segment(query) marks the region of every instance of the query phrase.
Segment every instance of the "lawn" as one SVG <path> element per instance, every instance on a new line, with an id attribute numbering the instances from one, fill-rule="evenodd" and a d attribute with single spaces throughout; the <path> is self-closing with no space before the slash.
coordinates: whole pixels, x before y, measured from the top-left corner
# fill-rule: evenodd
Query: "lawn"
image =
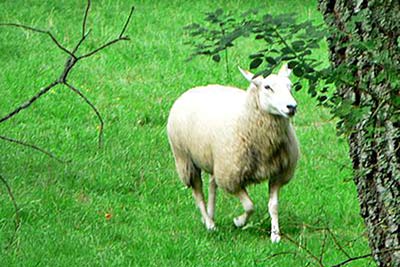
<path id="1" fill-rule="evenodd" d="M 208 233 L 202 225 L 190 191 L 183 187 L 177 176 L 165 129 L 168 112 L 175 99 L 186 90 L 194 86 L 216 83 L 247 87 L 247 83 L 235 66 L 248 67 L 248 56 L 254 44 L 249 41 L 240 42 L 230 53 L 231 80 L 227 77 L 224 66 L 204 57 L 186 61 L 192 49 L 184 43 L 189 40 L 183 29 L 186 24 L 203 21 L 204 13 L 220 7 L 238 14 L 252 8 L 273 14 L 295 12 L 300 20 L 322 21 L 314 1 L 220 1 L 153 1 L 133 1 L 136 8 L 127 32 L 132 41 L 118 43 L 79 64 L 71 73 L 70 82 L 83 91 L 102 113 L 105 123 L 104 148 L 97 148 L 98 121 L 87 105 L 76 95 L 65 87 L 57 86 L 41 99 L 9 121 L 0 124 L 0 134 L 30 142 L 47 149 L 68 162 L 63 164 L 35 151 L 0 140 L 0 172 L 11 186 L 20 209 L 21 224 L 12 246 L 7 246 L 14 232 L 14 211 L 5 187 L 0 183 L 0 266 L 293 266 L 318 265 L 304 248 L 319 257 L 323 250 L 323 264 L 330 266 L 347 258 L 335 243 L 339 243 L 351 257 L 369 253 L 363 222 L 360 217 L 356 191 L 351 179 L 351 168 L 346 140 L 335 135 L 335 124 L 328 111 L 316 106 L 316 102 L 303 91 L 294 93 L 299 105 L 298 115 L 293 120 L 301 145 L 302 155 L 294 180 L 283 189 L 280 200 L 280 220 L 282 232 L 299 245 L 295 245 L 285 237 L 280 244 L 272 244 L 269 239 L 269 216 L 267 212 L 267 184 L 249 188 L 257 210 L 245 229 L 235 229 L 232 218 L 243 211 L 239 201 L 226 193 L 219 192 L 216 213 L 217 232 Z M 60 75 L 66 57 L 48 37 L 19 29 L 0 27 L 0 89 L 0 118 L 5 115 Z M 17 22 L 51 30 L 65 46 L 72 47 L 80 37 L 85 1 L 71 0 L 51 1 L 0 1 L 0 21 Z M 118 35 L 133 2 L 116 0 L 112 1 L 93 1 L 87 27 L 92 30 L 81 52 L 88 51 Z M 317 57 L 327 61 L 327 52 L 325 48 L 315 52 Z M 318 228 L 329 227 L 337 241 Z M 349 266 L 366 266 L 366 260 L 352 262 Z"/>

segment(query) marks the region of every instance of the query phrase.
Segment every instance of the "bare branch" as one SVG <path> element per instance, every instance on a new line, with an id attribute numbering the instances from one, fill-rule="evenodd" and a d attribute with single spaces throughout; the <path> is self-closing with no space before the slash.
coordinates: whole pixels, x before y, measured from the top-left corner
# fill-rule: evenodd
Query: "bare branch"
<path id="1" fill-rule="evenodd" d="M 99 148 L 102 144 L 104 123 L 101 115 L 97 109 L 83 93 L 67 82 L 68 75 L 72 69 L 80 59 L 86 58 L 91 56 L 111 45 L 120 41 L 129 40 L 128 36 L 123 36 L 127 28 L 133 13 L 135 7 L 132 7 L 126 21 L 118 38 L 115 39 L 108 42 L 88 53 L 79 57 L 75 57 L 75 53 L 79 48 L 91 31 L 86 32 L 86 26 L 91 4 L 91 0 L 88 0 L 82 23 L 82 35 L 80 39 L 72 52 L 62 46 L 50 31 L 40 29 L 16 23 L 0 23 L 0 26 L 12 26 L 39 33 L 47 34 L 59 48 L 71 56 L 67 60 L 59 79 L 53 82 L 39 91 L 37 94 L 30 98 L 30 99 L 2 118 L 0 118 L 0 123 L 6 121 L 16 115 L 22 110 L 27 108 L 42 96 L 47 93 L 50 89 L 59 84 L 64 84 L 82 98 L 92 109 L 94 111 L 100 122 L 99 131 Z M 2 137 L 2 139 L 11 142 L 30 147 L 55 158 L 52 154 L 36 146 L 6 137 Z"/>
<path id="2" fill-rule="evenodd" d="M 103 131 L 104 126 L 104 122 L 101 115 L 97 109 L 83 93 L 79 90 L 70 84 L 66 83 L 65 84 L 65 85 L 82 98 L 83 98 L 86 103 L 90 106 L 97 116 L 100 123 L 99 128 L 99 135 L 98 139 L 99 147 L 102 147 Z"/>
<path id="3" fill-rule="evenodd" d="M 30 98 L 29 100 L 18 107 L 10 113 L 0 119 L 0 123 L 1 123 L 11 118 L 17 114 L 22 110 L 27 108 L 31 105 L 42 96 L 48 92 L 48 91 L 59 83 L 58 81 L 54 81 L 54 82 L 40 90 L 37 94 Z"/>
<path id="4" fill-rule="evenodd" d="M 29 26 L 24 25 L 15 23 L 0 23 L 0 26 L 11 26 L 21 28 L 35 32 L 40 33 L 47 34 L 57 46 L 58 47 L 63 51 L 68 54 L 72 57 L 75 57 L 75 55 L 62 45 L 59 42 L 50 31 L 36 28 Z"/>
<path id="5" fill-rule="evenodd" d="M 68 76 L 70 72 L 75 65 L 78 61 L 78 59 L 76 58 L 69 57 L 66 62 L 64 68 L 64 69 L 59 79 L 58 80 L 59 83 L 64 84 L 66 83 Z"/>
<path id="6" fill-rule="evenodd" d="M 14 207 L 15 213 L 15 226 L 14 237 L 13 237 L 11 242 L 10 242 L 11 244 L 15 236 L 15 234 L 18 230 L 20 226 L 20 220 L 19 209 L 15 198 L 11 188 L 5 178 L 1 175 L 0 174 L 0 179 L 5 186 L 6 188 L 11 201 Z"/>
<path id="7" fill-rule="evenodd" d="M 128 40 L 130 39 L 126 36 L 123 36 L 126 30 L 132 16 L 134 9 L 135 9 L 134 6 L 132 6 L 129 14 L 121 32 L 118 38 L 112 40 L 108 42 L 96 49 L 88 53 L 78 57 L 78 59 L 81 59 L 89 57 L 93 55 L 107 47 L 113 44 L 123 40 Z"/>
<path id="8" fill-rule="evenodd" d="M 15 139 L 0 135 L 0 139 L 13 143 L 14 143 L 27 147 L 31 148 L 40 152 L 62 163 L 64 163 L 66 162 L 60 159 L 56 156 L 50 152 L 47 151 L 35 145 L 31 144 Z"/>
<path id="9" fill-rule="evenodd" d="M 125 31 L 129 23 L 135 8 L 136 7 L 132 6 L 130 12 L 126 21 L 121 32 L 119 36 L 119 38 L 122 38 Z"/>

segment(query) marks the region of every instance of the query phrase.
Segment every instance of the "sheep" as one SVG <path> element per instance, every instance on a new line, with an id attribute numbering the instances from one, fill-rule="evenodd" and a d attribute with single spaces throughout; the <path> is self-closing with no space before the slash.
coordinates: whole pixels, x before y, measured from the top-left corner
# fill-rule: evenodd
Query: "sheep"
<path id="1" fill-rule="evenodd" d="M 195 202 L 200 211 L 203 223 L 208 230 L 216 230 L 214 219 L 216 193 L 217 187 L 238 197 L 244 209 L 244 213 L 233 220 L 237 228 L 245 225 L 254 210 L 254 205 L 246 190 L 247 186 L 269 180 L 269 197 L 268 208 L 271 219 L 271 242 L 276 243 L 281 240 L 278 219 L 278 196 L 280 188 L 292 179 L 299 156 L 299 147 L 296 135 L 289 118 L 295 115 L 297 104 L 291 93 L 291 82 L 289 78 L 291 71 L 285 63 L 277 74 L 272 74 L 265 78 L 261 76 L 254 76 L 251 72 L 239 69 L 242 74 L 251 84 L 246 91 L 237 88 L 219 85 L 210 85 L 203 87 L 195 87 L 182 94 L 174 103 L 170 111 L 167 124 L 167 132 L 170 145 L 174 156 L 177 173 L 184 184 L 192 189 Z M 210 174 L 208 203 L 206 208 L 203 192 L 201 174 L 202 170 Z"/>

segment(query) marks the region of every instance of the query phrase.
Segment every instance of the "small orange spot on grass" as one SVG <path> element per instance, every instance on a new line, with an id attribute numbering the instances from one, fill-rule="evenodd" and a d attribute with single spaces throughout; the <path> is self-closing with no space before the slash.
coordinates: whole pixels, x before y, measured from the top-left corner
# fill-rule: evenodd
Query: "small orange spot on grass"
<path id="1" fill-rule="evenodd" d="M 112 214 L 110 213 L 105 213 L 105 218 L 106 220 L 110 220 L 112 218 Z"/>

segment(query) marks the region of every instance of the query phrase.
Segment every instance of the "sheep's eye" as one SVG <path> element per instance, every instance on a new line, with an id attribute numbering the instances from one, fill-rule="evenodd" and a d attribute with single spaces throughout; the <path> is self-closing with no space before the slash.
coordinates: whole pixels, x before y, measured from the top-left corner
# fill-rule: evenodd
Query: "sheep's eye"
<path id="1" fill-rule="evenodd" d="M 273 92 L 275 91 L 268 85 L 267 84 L 264 88 L 267 90 L 271 90 Z"/>

